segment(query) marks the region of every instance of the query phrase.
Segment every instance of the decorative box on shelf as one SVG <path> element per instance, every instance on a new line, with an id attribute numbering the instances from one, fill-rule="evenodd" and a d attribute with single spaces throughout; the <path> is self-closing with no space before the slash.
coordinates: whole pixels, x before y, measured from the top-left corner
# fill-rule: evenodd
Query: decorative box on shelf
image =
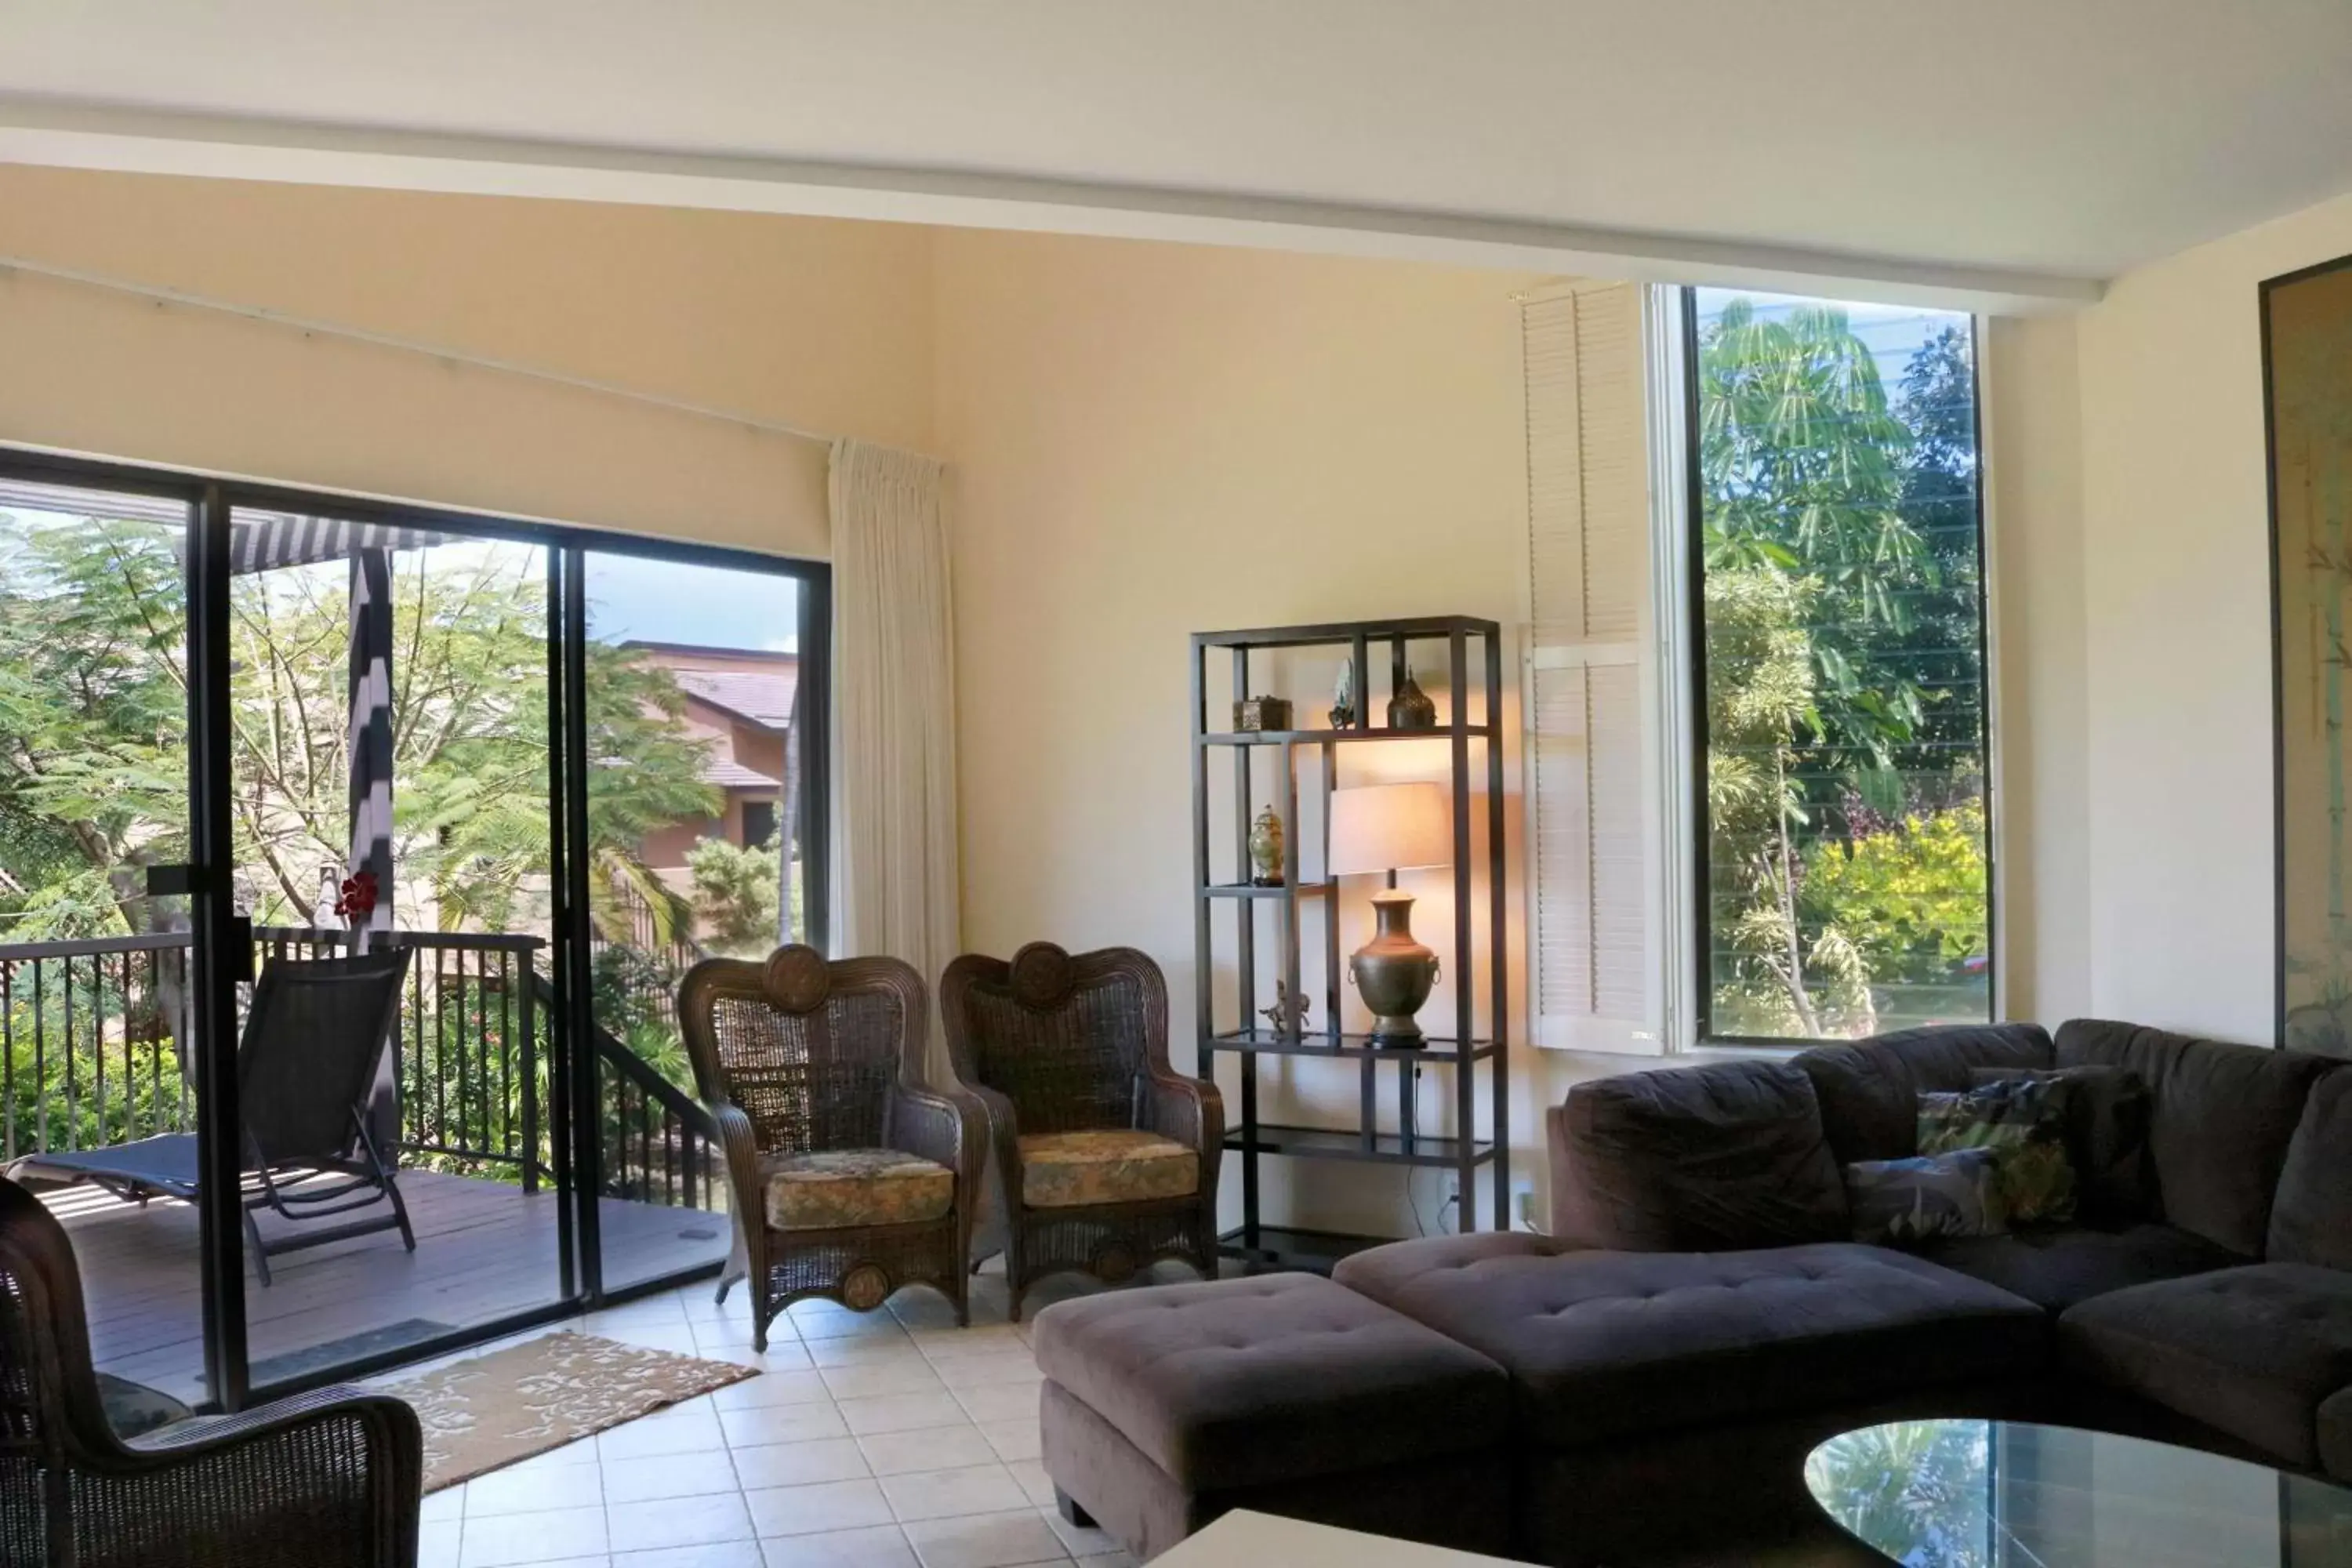
<path id="1" fill-rule="evenodd" d="M 1234 730 L 1237 732 L 1285 731 L 1291 728 L 1293 711 L 1291 703 L 1286 698 L 1262 697 L 1234 701 Z"/>
<path id="2" fill-rule="evenodd" d="M 1322 1232 L 1263 1218 L 1259 1163 L 1273 1156 L 1453 1171 L 1464 1231 L 1510 1225 L 1501 636 L 1497 623 L 1468 616 L 1433 616 L 1194 634 L 1191 671 L 1194 820 L 1197 1072 L 1211 1079 L 1227 1057 L 1228 1155 L 1241 1163 L 1242 1224 L 1223 1237 L 1226 1253 L 1255 1268 L 1328 1270 L 1339 1257 L 1397 1237 Z M 1348 874 L 1372 862 L 1450 881 L 1450 929 L 1423 933 L 1453 989 L 1425 1037 L 1400 1044 L 1399 1020 L 1369 1015 L 1349 984 L 1340 922 L 1369 911 L 1381 882 Z M 1333 850 L 1331 799 L 1345 747 L 1400 741 L 1445 751 L 1443 816 L 1412 836 L 1418 847 Z M 1251 693 L 1276 673 L 1276 654 L 1327 649 L 1343 664 L 1331 729 L 1294 731 L 1290 701 Z M 1295 1089 L 1318 1073 L 1353 1089 L 1354 1124 L 1309 1128 L 1270 1121 L 1260 1115 L 1261 1072 L 1282 1072 Z M 1260 883 L 1250 856 L 1253 824 L 1268 809 L 1280 823 L 1280 879 Z M 1423 1132 L 1416 1089 L 1425 1070 L 1443 1069 L 1449 1135 Z M 1230 661 L 1231 731 L 1211 729 L 1213 665 Z M 1386 692 L 1375 697 L 1372 658 L 1385 653 Z M 1386 869 L 1387 900 L 1396 901 L 1397 869 Z"/>

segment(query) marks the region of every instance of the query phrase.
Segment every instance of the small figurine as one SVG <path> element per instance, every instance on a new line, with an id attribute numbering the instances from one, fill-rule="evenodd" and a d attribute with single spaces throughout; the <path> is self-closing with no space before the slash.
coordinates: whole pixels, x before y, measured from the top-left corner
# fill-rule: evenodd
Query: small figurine
<path id="1" fill-rule="evenodd" d="M 1349 730 L 1357 725 L 1358 716 L 1354 695 L 1353 663 L 1352 659 L 1343 659 L 1335 686 L 1333 700 L 1328 715 L 1330 727 L 1336 731 Z"/>
<path id="2" fill-rule="evenodd" d="M 1253 885 L 1262 887 L 1279 887 L 1284 885 L 1285 852 L 1285 836 L 1282 821 L 1269 804 L 1255 819 L 1247 843 L 1248 851 L 1255 871 Z"/>
<path id="3" fill-rule="evenodd" d="M 1259 1011 L 1270 1021 L 1276 1032 L 1295 1036 L 1305 1033 L 1311 1002 L 1304 995 L 1294 998 L 1288 994 L 1286 982 L 1279 978 L 1276 980 L 1276 1003 Z"/>

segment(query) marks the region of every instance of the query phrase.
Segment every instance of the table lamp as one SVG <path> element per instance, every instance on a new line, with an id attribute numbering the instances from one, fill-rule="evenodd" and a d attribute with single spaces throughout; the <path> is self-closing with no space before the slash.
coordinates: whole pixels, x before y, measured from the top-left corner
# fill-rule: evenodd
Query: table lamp
<path id="1" fill-rule="evenodd" d="M 1386 874 L 1388 885 L 1372 898 L 1378 929 L 1371 940 L 1349 957 L 1349 977 L 1376 1017 L 1370 1038 L 1374 1046 L 1421 1047 L 1424 1037 L 1413 1016 L 1428 998 L 1440 973 L 1437 953 L 1412 935 L 1409 921 L 1413 897 L 1395 885 L 1399 869 L 1448 867 L 1452 862 L 1453 832 L 1447 790 L 1437 783 L 1423 782 L 1358 786 L 1335 790 L 1330 798 L 1328 876 Z"/>

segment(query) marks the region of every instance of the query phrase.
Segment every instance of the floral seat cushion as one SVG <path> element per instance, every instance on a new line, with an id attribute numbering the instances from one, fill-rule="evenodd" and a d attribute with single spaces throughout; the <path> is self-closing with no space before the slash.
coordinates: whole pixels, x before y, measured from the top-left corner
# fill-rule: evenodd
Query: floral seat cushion
<path id="1" fill-rule="evenodd" d="M 1181 1197 L 1197 1192 L 1201 1174 L 1196 1150 L 1141 1130 L 1094 1130 L 1019 1137 L 1023 1202 L 1034 1208 L 1068 1207 Z"/>
<path id="2" fill-rule="evenodd" d="M 956 1175 L 950 1168 L 916 1155 L 891 1149 L 846 1149 L 772 1157 L 762 1162 L 767 1222 L 772 1227 L 788 1230 L 815 1230 L 917 1223 L 938 1219 L 951 1210 Z"/>

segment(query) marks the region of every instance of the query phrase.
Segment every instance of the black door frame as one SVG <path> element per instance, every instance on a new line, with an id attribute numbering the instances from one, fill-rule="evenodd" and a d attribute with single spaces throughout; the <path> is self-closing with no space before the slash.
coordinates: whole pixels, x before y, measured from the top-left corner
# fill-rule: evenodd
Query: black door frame
<path id="1" fill-rule="evenodd" d="M 800 584 L 802 832 L 807 940 L 824 950 L 829 898 L 831 573 L 827 563 L 284 486 L 222 479 L 180 470 L 67 456 L 0 444 L 0 478 L 178 500 L 189 508 L 184 574 L 188 626 L 192 961 L 199 1160 L 207 1193 L 238 1194 L 242 1180 L 236 1072 L 236 991 L 252 951 L 235 905 L 229 698 L 230 516 L 241 507 L 515 542 L 546 550 L 549 573 L 549 681 L 552 986 L 562 1005 L 551 1018 L 552 1142 L 559 1194 L 559 1296 L 543 1306 L 257 1388 L 250 1385 L 245 1309 L 244 1238 L 235 1196 L 198 1205 L 205 1384 L 216 1395 L 202 1407 L 227 1411 L 424 1360 L 719 1272 L 717 1261 L 608 1291 L 604 1287 L 597 1207 L 601 1153 L 594 1130 L 595 1072 L 575 1020 L 592 1020 L 586 799 L 585 643 L 584 562 L 589 552 L 692 563 L 792 578 Z"/>

